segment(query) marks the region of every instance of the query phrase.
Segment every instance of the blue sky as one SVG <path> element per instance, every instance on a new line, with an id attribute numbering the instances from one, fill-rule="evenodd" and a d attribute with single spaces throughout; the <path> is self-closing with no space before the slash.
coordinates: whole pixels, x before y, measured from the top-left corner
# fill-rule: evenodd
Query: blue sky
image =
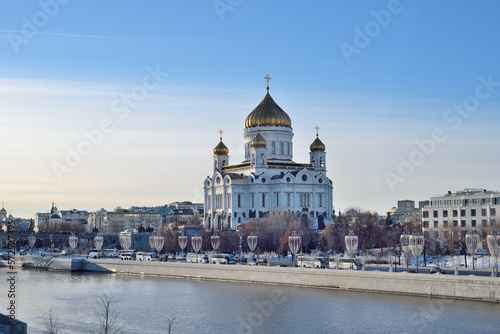
<path id="1" fill-rule="evenodd" d="M 319 124 L 321 138 L 326 145 L 328 174 L 334 183 L 334 207 L 341 210 L 354 205 L 384 214 L 401 198 L 418 200 L 471 186 L 500 191 L 498 172 L 500 136 L 498 132 L 500 97 L 499 45 L 495 39 L 500 30 L 498 2 L 442 1 L 251 1 L 112 1 L 0 1 L 0 139 L 3 156 L 0 172 L 0 198 L 14 215 L 29 217 L 36 211 L 46 211 L 54 199 L 61 209 L 112 209 L 119 205 L 158 205 L 177 200 L 201 201 L 202 180 L 211 173 L 212 150 L 218 140 L 218 129 L 224 129 L 224 141 L 229 148 L 232 163 L 243 161 L 242 136 L 245 117 L 265 95 L 265 73 L 271 75 L 271 95 L 292 118 L 295 162 L 308 162 L 308 147 L 314 138 L 314 125 Z M 101 120 L 110 120 L 113 128 L 61 179 L 54 170 L 54 163 L 64 164 L 69 151 L 86 140 L 85 133 L 99 128 Z M 147 69 L 168 73 L 125 116 L 115 110 L 123 94 L 130 94 L 150 74 Z M 469 110 L 453 111 L 453 105 L 466 103 Z M 433 141 L 427 152 L 415 143 Z M 437 129 L 443 140 L 435 141 L 431 134 Z M 409 172 L 400 166 L 411 159 Z M 357 51 L 346 55 L 346 47 Z"/>

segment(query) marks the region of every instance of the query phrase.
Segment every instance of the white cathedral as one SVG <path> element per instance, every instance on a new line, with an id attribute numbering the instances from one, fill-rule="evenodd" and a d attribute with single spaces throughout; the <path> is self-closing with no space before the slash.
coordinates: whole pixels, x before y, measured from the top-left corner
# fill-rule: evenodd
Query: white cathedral
<path id="1" fill-rule="evenodd" d="M 333 184 L 326 174 L 326 159 L 325 146 L 318 137 L 318 127 L 316 127 L 316 138 L 310 146 L 310 163 L 297 163 L 293 162 L 293 131 L 290 117 L 272 98 L 269 93 L 269 76 L 265 76 L 268 82 L 267 93 L 259 105 L 247 116 L 243 135 L 245 143 L 245 159 L 242 163 L 230 165 L 229 160 L 229 150 L 222 141 L 222 130 L 219 144 L 214 149 L 213 176 L 204 180 L 204 226 L 206 230 L 236 229 L 238 225 L 245 224 L 252 220 L 266 218 L 270 212 L 293 212 L 299 220 L 308 224 L 310 229 L 321 229 L 327 224 L 333 223 Z"/>

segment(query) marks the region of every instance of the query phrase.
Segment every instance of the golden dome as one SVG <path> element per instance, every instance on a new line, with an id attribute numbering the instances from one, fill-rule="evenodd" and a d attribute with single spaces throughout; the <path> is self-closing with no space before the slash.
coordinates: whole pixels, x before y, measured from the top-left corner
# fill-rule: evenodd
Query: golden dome
<path id="1" fill-rule="evenodd" d="M 313 152 L 324 152 L 326 148 L 325 146 L 319 138 L 318 136 L 318 134 L 316 138 L 310 146 L 310 151 Z"/>
<path id="2" fill-rule="evenodd" d="M 228 155 L 229 151 L 228 149 L 222 141 L 221 139 L 220 141 L 216 147 L 215 147 L 213 151 L 215 155 Z"/>
<path id="3" fill-rule="evenodd" d="M 245 123 L 245 128 L 250 128 L 260 126 L 274 126 L 287 127 L 291 128 L 291 119 L 286 113 L 272 98 L 269 93 L 269 88 L 267 93 L 261 102 L 247 117 Z"/>
<path id="4" fill-rule="evenodd" d="M 250 142 L 252 148 L 266 148 L 267 146 L 267 142 L 262 136 L 259 131 L 257 134 L 251 142 L 251 144 Z"/>
<path id="5" fill-rule="evenodd" d="M 7 213 L 7 212 L 2 206 L 2 209 L 0 211 L 0 215 L 6 215 Z"/>

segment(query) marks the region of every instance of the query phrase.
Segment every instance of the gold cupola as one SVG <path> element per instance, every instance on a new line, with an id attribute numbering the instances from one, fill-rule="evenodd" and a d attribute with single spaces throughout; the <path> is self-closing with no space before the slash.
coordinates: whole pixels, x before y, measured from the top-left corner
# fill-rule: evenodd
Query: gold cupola
<path id="1" fill-rule="evenodd" d="M 250 143 L 251 147 L 254 148 L 266 148 L 267 146 L 267 142 L 262 136 L 259 131 L 256 136 L 254 138 Z"/>
<path id="2" fill-rule="evenodd" d="M 313 152 L 324 152 L 326 148 L 322 141 L 319 139 L 319 135 L 318 132 L 319 128 L 320 127 L 316 126 L 316 138 L 310 146 L 310 151 Z"/>
<path id="3" fill-rule="evenodd" d="M 229 151 L 229 150 L 222 141 L 222 135 L 223 131 L 221 130 L 219 131 L 220 135 L 220 141 L 213 151 L 214 153 L 214 155 L 228 155 Z"/>
<path id="4" fill-rule="evenodd" d="M 248 128 L 257 127 L 258 125 L 263 126 L 271 126 L 286 127 L 291 128 L 291 119 L 287 114 L 272 98 L 269 93 L 269 80 L 271 79 L 268 74 L 265 78 L 267 81 L 267 92 L 265 96 L 261 102 L 247 117 L 245 123 L 245 127 Z"/>

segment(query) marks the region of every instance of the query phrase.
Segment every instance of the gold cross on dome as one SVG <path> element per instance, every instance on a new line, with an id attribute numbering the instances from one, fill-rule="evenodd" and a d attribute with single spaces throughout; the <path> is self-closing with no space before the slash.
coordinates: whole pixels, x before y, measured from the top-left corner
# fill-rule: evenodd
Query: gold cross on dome
<path id="1" fill-rule="evenodd" d="M 271 76 L 270 78 L 268 73 L 267 75 L 266 73 L 266 77 L 263 78 L 266 79 L 267 83 L 267 90 L 269 90 L 269 80 L 271 80 Z"/>
<path id="2" fill-rule="evenodd" d="M 318 137 L 318 133 L 319 127 L 317 124 L 315 128 L 316 130 L 316 134 Z"/>
<path id="3" fill-rule="evenodd" d="M 222 141 L 222 133 L 223 133 L 222 129 L 219 130 L 220 136 L 220 141 Z"/>

